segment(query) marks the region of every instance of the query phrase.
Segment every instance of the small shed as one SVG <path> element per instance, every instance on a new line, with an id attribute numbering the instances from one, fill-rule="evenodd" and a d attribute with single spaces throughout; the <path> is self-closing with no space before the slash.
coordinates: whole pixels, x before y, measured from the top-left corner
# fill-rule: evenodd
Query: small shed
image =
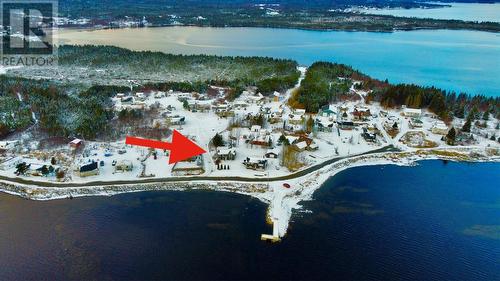
<path id="1" fill-rule="evenodd" d="M 80 139 L 77 138 L 73 140 L 69 143 L 70 148 L 75 149 L 79 148 L 83 143 L 84 142 Z"/>

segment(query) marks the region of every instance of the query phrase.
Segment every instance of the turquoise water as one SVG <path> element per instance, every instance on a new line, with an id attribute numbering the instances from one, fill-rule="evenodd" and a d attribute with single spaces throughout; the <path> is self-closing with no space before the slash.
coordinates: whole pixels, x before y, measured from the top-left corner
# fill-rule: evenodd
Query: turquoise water
<path id="1" fill-rule="evenodd" d="M 372 14 L 391 15 L 405 17 L 430 18 L 437 19 L 446 19 L 483 22 L 500 22 L 500 3 L 449 3 L 451 7 L 447 7 L 435 9 L 424 9 L 420 8 L 412 9 L 406 9 L 400 8 L 398 9 L 360 10 L 366 13 Z M 448 3 L 438 3 L 441 4 L 448 4 Z"/>
<path id="2" fill-rule="evenodd" d="M 472 164 L 437 161 L 422 161 L 415 167 L 381 166 L 361 167 L 345 170 L 329 180 L 314 195 L 314 200 L 302 203 L 311 213 L 294 213 L 288 234 L 282 243 L 271 245 L 259 240 L 260 234 L 271 232 L 271 227 L 265 224 L 266 206 L 258 201 L 242 195 L 212 192 L 146 192 L 107 197 L 84 198 L 43 202 L 33 202 L 0 193 L 0 280 L 296 280 L 500 280 L 500 166 L 497 162 Z"/>
<path id="3" fill-rule="evenodd" d="M 277 29 L 253 28 L 209 28 L 187 27 L 104 30 L 89 32 L 61 31 L 59 35 L 60 43 L 79 44 L 100 44 L 113 45 L 138 50 L 152 50 L 178 54 L 207 54 L 239 56 L 266 56 L 293 59 L 306 66 L 316 61 L 329 61 L 348 64 L 374 77 L 400 83 L 413 83 L 429 86 L 433 85 L 444 89 L 491 96 L 500 96 L 500 34 L 484 32 L 439 30 L 385 33 L 353 32 L 329 32 Z"/>

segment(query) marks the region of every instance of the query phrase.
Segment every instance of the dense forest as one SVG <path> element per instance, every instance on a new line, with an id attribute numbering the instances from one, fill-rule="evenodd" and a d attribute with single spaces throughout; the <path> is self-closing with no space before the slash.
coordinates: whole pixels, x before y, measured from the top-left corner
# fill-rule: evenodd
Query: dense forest
<path id="1" fill-rule="evenodd" d="M 294 95 L 290 102 L 292 106 L 306 109 L 309 112 L 317 112 L 323 106 L 327 104 L 350 98 L 349 90 L 352 85 L 352 80 L 363 81 L 363 87 L 370 89 L 374 88 L 387 87 L 388 84 L 371 78 L 367 76 L 347 65 L 325 62 L 316 62 L 309 67 L 304 80 L 303 80 L 299 89 Z"/>
<path id="2" fill-rule="evenodd" d="M 54 136 L 75 136 L 92 139 L 105 130 L 109 120 L 115 117 L 110 109 L 110 97 L 117 93 L 130 91 L 130 80 L 134 80 L 134 90 L 168 90 L 205 92 L 209 85 L 232 87 L 230 98 L 236 97 L 247 87 L 254 86 L 265 95 L 277 91 L 283 91 L 294 86 L 300 76 L 296 61 L 257 57 L 225 57 L 201 55 L 184 56 L 167 54 L 158 52 L 136 52 L 116 47 L 90 46 L 61 46 L 59 50 L 59 65 L 55 67 L 33 68 L 22 68 L 9 71 L 7 75 L 0 76 L 0 138 L 16 130 L 22 130 L 37 121 L 41 129 Z M 43 79 L 38 79 L 43 72 Z M 32 119 L 33 114 L 37 120 Z"/>
<path id="3" fill-rule="evenodd" d="M 345 99 L 356 98 L 357 95 L 349 94 L 349 89 L 354 79 L 363 82 L 355 87 L 371 90 L 366 98 L 366 102 L 378 101 L 386 108 L 394 108 L 404 105 L 411 108 L 427 108 L 447 122 L 454 117 L 464 118 L 473 113 L 475 120 L 486 114 L 500 119 L 500 98 L 480 96 L 470 96 L 464 93 L 458 94 L 431 87 L 404 84 L 392 85 L 387 82 L 371 78 L 345 65 L 325 62 L 316 62 L 309 68 L 305 78 L 302 82 L 300 88 L 295 94 L 290 102 L 292 106 L 305 108 L 309 112 L 317 112 L 322 106 Z"/>
<path id="4" fill-rule="evenodd" d="M 47 81 L 38 81 L 21 78 L 15 78 L 0 76 L 0 100 L 9 102 L 0 104 L 0 138 L 16 130 L 21 130 L 37 122 L 40 128 L 52 136 L 77 136 L 92 139 L 105 130 L 108 122 L 113 116 L 111 108 L 111 102 L 109 98 L 118 92 L 128 89 L 114 86 L 94 86 L 76 95 L 68 93 L 68 89 Z"/>
<path id="5" fill-rule="evenodd" d="M 449 92 L 433 87 L 425 87 L 408 84 L 398 84 L 379 89 L 370 93 L 367 100 L 379 101 L 383 106 L 391 108 L 403 105 L 412 108 L 427 108 L 445 121 L 451 121 L 454 117 L 461 118 L 465 118 L 472 114 L 473 119 L 481 119 L 485 113 L 500 120 L 500 98 L 487 97 L 481 95 L 471 96 L 464 93 L 457 94 L 453 92 Z"/>
<path id="6" fill-rule="evenodd" d="M 239 89 L 249 86 L 257 86 L 262 93 L 270 93 L 290 88 L 295 84 L 300 74 L 295 61 L 289 60 L 260 57 L 237 57 L 201 55 L 177 55 L 146 51 L 141 52 L 110 46 L 60 46 L 58 50 L 58 66 L 39 68 L 23 68 L 11 70 L 7 73 L 14 77 L 37 78 L 42 72 L 44 78 L 60 82 L 64 84 L 72 83 L 126 86 L 130 86 L 130 80 L 135 80 L 134 85 L 159 84 L 193 86 L 193 90 L 202 91 L 200 87 L 208 83 L 221 86 L 232 86 Z"/>

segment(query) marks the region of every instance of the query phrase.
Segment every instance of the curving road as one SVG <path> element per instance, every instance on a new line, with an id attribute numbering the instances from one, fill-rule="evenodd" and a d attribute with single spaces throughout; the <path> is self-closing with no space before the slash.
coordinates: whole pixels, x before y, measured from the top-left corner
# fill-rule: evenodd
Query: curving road
<path id="1" fill-rule="evenodd" d="M 55 183 L 35 181 L 14 177 L 0 176 L 0 179 L 11 183 L 15 183 L 27 185 L 31 185 L 43 187 L 59 187 L 63 188 L 70 187 L 80 187 L 103 186 L 128 185 L 133 184 L 146 184 L 172 182 L 206 181 L 229 181 L 252 182 L 265 182 L 284 181 L 301 177 L 314 172 L 326 166 L 342 160 L 358 156 L 387 152 L 396 152 L 401 151 L 392 145 L 390 145 L 379 149 L 351 156 L 334 158 L 299 171 L 285 176 L 265 178 L 257 178 L 239 177 L 235 176 L 227 177 L 197 176 L 181 177 L 159 178 L 153 178 L 129 181 L 131 180 L 115 181 L 98 181 L 82 183 Z"/>

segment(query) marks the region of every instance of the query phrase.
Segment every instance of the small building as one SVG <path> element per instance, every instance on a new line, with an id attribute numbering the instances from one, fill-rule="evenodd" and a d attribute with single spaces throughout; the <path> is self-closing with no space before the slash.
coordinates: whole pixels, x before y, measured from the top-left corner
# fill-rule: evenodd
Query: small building
<path id="1" fill-rule="evenodd" d="M 168 116 L 167 118 L 168 122 L 172 125 L 181 125 L 185 124 L 185 117 L 183 116 L 177 115 L 173 115 L 175 116 Z"/>
<path id="2" fill-rule="evenodd" d="M 98 163 L 94 161 L 91 162 L 91 163 L 80 166 L 77 170 L 78 175 L 81 177 L 85 177 L 98 175 L 99 173 Z"/>
<path id="3" fill-rule="evenodd" d="M 366 128 L 363 128 L 363 130 L 362 137 L 366 140 L 364 141 L 371 142 L 375 142 L 376 140 L 376 134 L 371 132 Z"/>
<path id="4" fill-rule="evenodd" d="M 340 121 L 342 122 L 338 122 L 338 125 L 339 129 L 346 130 L 352 130 L 356 127 L 355 126 L 354 122 L 350 121 Z"/>
<path id="5" fill-rule="evenodd" d="M 194 112 L 199 111 L 203 112 L 208 111 L 210 111 L 212 106 L 211 101 L 207 100 L 187 100 L 189 110 Z"/>
<path id="6" fill-rule="evenodd" d="M 222 118 L 231 117 L 235 116 L 235 114 L 230 105 L 226 103 L 220 103 L 222 104 L 217 104 L 212 107 L 212 108 L 218 116 Z"/>
<path id="7" fill-rule="evenodd" d="M 416 118 L 411 118 L 411 120 L 409 122 L 410 127 L 415 128 L 421 128 L 423 127 L 423 123 L 420 119 Z"/>
<path id="8" fill-rule="evenodd" d="M 83 141 L 80 139 L 77 138 L 73 140 L 69 143 L 70 148 L 74 149 L 78 149 L 82 144 L 83 146 Z"/>
<path id="9" fill-rule="evenodd" d="M 266 147 L 268 147 L 272 144 L 272 140 L 270 136 L 262 134 L 260 134 L 256 136 L 250 141 L 251 146 L 252 145 L 256 145 Z"/>
<path id="10" fill-rule="evenodd" d="M 272 158 L 277 159 L 279 156 L 279 150 L 275 148 L 273 149 L 269 149 L 265 154 L 265 158 Z"/>
<path id="11" fill-rule="evenodd" d="M 404 108 L 403 113 L 405 117 L 420 118 L 421 118 L 422 114 L 422 109 L 408 108 Z"/>
<path id="12" fill-rule="evenodd" d="M 444 135 L 446 135 L 448 132 L 448 127 L 445 123 L 441 121 L 436 121 L 438 122 L 435 122 L 431 129 L 431 132 L 435 134 Z"/>
<path id="13" fill-rule="evenodd" d="M 370 118 L 371 117 L 371 113 L 369 108 L 361 107 L 356 107 L 352 113 L 354 121 L 355 120 L 366 120 Z"/>
<path id="14" fill-rule="evenodd" d="M 298 142 L 293 145 L 296 150 L 300 152 L 305 151 L 308 146 L 306 141 L 300 141 L 302 142 Z"/>
<path id="15" fill-rule="evenodd" d="M 115 166 L 115 172 L 129 172 L 133 170 L 133 165 L 131 161 L 129 160 L 121 160 L 120 162 L 119 160 Z"/>
<path id="16" fill-rule="evenodd" d="M 267 159 L 257 158 L 247 157 L 243 162 L 243 163 L 247 169 L 260 170 L 265 170 L 267 166 Z"/>
<path id="17" fill-rule="evenodd" d="M 217 149 L 216 157 L 220 160 L 235 160 L 236 156 L 236 150 L 228 148 L 220 148 L 222 149 Z"/>
<path id="18" fill-rule="evenodd" d="M 318 113 L 318 116 L 327 117 L 333 117 L 337 115 L 335 111 L 335 109 L 333 105 L 326 105 L 322 107 Z"/>
<path id="19" fill-rule="evenodd" d="M 334 121 L 331 120 L 331 118 L 322 116 L 318 116 L 315 120 L 315 129 L 321 132 L 332 132 L 333 130 L 334 125 Z"/>

